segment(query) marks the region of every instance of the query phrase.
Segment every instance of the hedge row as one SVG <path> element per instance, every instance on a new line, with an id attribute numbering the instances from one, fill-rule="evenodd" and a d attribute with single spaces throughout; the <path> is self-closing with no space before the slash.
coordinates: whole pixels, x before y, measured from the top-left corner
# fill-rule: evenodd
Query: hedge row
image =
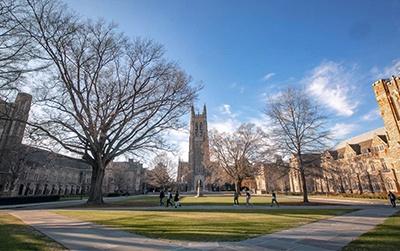
<path id="1" fill-rule="evenodd" d="M 51 195 L 47 196 L 33 196 L 13 197 L 6 197 L 0 198 L 0 205 L 6 205 L 25 204 L 33 203 L 48 202 L 56 201 L 60 200 L 60 196 L 58 195 Z"/>

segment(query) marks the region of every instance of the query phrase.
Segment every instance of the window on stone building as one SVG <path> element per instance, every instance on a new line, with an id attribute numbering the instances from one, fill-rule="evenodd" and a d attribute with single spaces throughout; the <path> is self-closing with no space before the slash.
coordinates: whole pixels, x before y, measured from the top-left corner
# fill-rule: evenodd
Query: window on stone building
<path id="1" fill-rule="evenodd" d="M 372 163 L 369 165 L 371 166 L 371 170 L 374 171 L 376 170 L 374 164 Z"/>
<path id="2" fill-rule="evenodd" d="M 382 163 L 382 167 L 384 171 L 388 171 L 388 169 L 386 164 L 383 160 Z"/>

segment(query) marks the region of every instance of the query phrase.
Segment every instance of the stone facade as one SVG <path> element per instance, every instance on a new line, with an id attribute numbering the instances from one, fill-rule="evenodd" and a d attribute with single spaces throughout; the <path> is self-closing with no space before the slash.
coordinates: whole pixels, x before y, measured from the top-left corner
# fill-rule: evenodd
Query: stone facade
<path id="1" fill-rule="evenodd" d="M 385 79 L 376 81 L 373 85 L 374 90 L 376 98 L 385 127 L 386 131 L 387 141 L 388 147 L 386 159 L 387 159 L 389 165 L 388 168 L 397 171 L 395 172 L 400 172 L 400 104 L 400 76 L 394 76 L 390 79 Z"/>
<path id="2" fill-rule="evenodd" d="M 22 144 L 26 124 L 29 114 L 32 99 L 31 95 L 24 93 L 19 93 L 13 103 L 9 103 L 2 100 L 0 102 L 0 161 L 0 196 L 17 196 L 40 195 L 73 195 L 88 191 L 90 180 L 91 171 L 89 166 L 82 161 L 55 153 L 41 149 Z"/>
<path id="3" fill-rule="evenodd" d="M 290 191 L 290 187 L 288 171 L 283 160 L 279 157 L 278 161 L 274 163 L 270 163 L 262 164 L 261 165 L 259 173 L 255 175 L 256 189 L 256 193 L 261 194 L 270 193 L 274 191 L 282 193 Z"/>
<path id="4" fill-rule="evenodd" d="M 400 105 L 400 77 L 393 77 L 390 79 L 378 80 L 373 85 L 376 98 L 385 127 L 376 129 L 344 141 L 337 145 L 334 150 L 324 152 L 319 157 L 319 164 L 314 165 L 315 172 L 307 176 L 307 185 L 309 188 L 309 192 L 332 193 L 385 193 L 389 191 L 400 193 Z M 298 178 L 295 170 L 296 164 L 293 160 L 293 167 L 290 172 L 291 188 L 291 192 L 301 192 L 301 182 Z"/>
<path id="5" fill-rule="evenodd" d="M 307 190 L 309 192 L 314 192 L 317 190 L 319 183 L 317 181 L 323 177 L 323 171 L 321 167 L 321 159 L 319 153 L 314 153 L 312 154 L 304 154 L 303 156 L 304 168 L 306 180 Z M 298 162 L 296 157 L 291 157 L 289 164 L 290 169 L 289 172 L 289 181 L 290 191 L 296 193 L 303 192 L 303 187 L 299 169 Z"/>
<path id="6" fill-rule="evenodd" d="M 110 163 L 106 170 L 104 179 L 103 184 L 103 191 L 106 191 L 108 193 L 122 193 L 137 194 L 143 192 L 144 174 L 145 171 L 142 163 L 133 161 L 134 160 L 130 159 L 126 162 L 114 162 Z"/>
<path id="7" fill-rule="evenodd" d="M 17 144 L 21 144 L 23 138 L 26 125 L 25 121 L 26 122 L 28 118 L 31 105 L 32 96 L 28 94 L 24 93 L 18 93 L 14 103 L 9 103 L 3 100 L 0 100 L 0 150 Z"/>
<path id="8" fill-rule="evenodd" d="M 0 196 L 12 196 L 47 195 L 77 195 L 88 191 L 90 182 L 91 170 L 89 166 L 82 161 L 41 149 L 23 145 L 18 148 L 18 159 L 10 161 L 11 157 L 4 157 L 1 162 L 3 167 L 8 167 L 8 174 L 3 176 L 0 185 Z M 14 177 L 9 177 L 14 174 Z"/>
<path id="9" fill-rule="evenodd" d="M 29 113 L 32 98 L 29 94 L 19 93 L 13 103 L 10 103 L 0 100 L 0 196 L 56 195 L 75 195 L 88 192 L 90 187 L 91 175 L 91 167 L 81 160 L 26 145 L 22 143 L 25 128 Z M 103 190 L 104 193 L 110 193 L 115 192 L 117 183 L 115 177 L 122 176 L 124 185 L 117 190 L 132 193 L 137 193 L 142 191 L 142 186 L 144 173 L 142 165 L 137 162 L 130 161 L 128 162 L 112 162 L 107 169 Z"/>
<path id="10" fill-rule="evenodd" d="M 177 181 L 183 184 L 187 185 L 188 190 L 193 191 L 197 188 L 198 185 L 201 185 L 202 189 L 209 187 L 206 183 L 207 174 L 207 170 L 210 166 L 209 147 L 206 106 L 203 107 L 203 112 L 200 114 L 196 114 L 192 105 L 191 112 L 190 128 L 189 145 L 189 162 L 183 162 L 179 161 L 178 170 Z"/>

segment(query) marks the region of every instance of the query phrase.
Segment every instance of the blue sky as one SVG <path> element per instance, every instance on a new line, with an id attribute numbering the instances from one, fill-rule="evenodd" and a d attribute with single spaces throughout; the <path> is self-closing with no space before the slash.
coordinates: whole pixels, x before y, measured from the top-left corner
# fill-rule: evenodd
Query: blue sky
<path id="1" fill-rule="evenodd" d="M 382 126 L 371 86 L 373 82 L 379 78 L 386 78 L 394 74 L 400 74 L 400 1 L 369 1 L 365 0 L 349 1 L 342 0 L 336 1 L 238 1 L 218 0 L 186 1 L 180 0 L 106 1 L 70 0 L 66 3 L 82 16 L 92 18 L 101 18 L 118 23 L 121 30 L 131 37 L 143 37 L 152 39 L 164 45 L 167 51 L 167 57 L 178 62 L 193 78 L 194 83 L 203 83 L 204 87 L 197 102 L 199 108 L 206 102 L 208 109 L 210 127 L 222 130 L 230 130 L 242 122 L 252 122 L 262 125 L 265 120 L 262 115 L 266 96 L 275 95 L 288 86 L 300 86 L 308 90 L 312 99 L 330 115 L 329 125 L 336 133 L 339 140 Z M 186 148 L 187 135 L 183 132 L 175 134 L 177 143 Z M 182 150 L 184 159 L 186 152 Z"/>

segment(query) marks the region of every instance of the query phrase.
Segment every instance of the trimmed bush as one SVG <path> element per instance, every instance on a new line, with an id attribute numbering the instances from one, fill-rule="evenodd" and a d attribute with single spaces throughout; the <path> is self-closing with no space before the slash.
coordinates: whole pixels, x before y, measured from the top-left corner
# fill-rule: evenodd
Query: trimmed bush
<path id="1" fill-rule="evenodd" d="M 50 195 L 48 196 L 31 196 L 11 197 L 6 197 L 0 198 L 0 205 L 8 205 L 25 204 L 34 203 L 49 202 L 61 200 L 59 195 Z"/>

